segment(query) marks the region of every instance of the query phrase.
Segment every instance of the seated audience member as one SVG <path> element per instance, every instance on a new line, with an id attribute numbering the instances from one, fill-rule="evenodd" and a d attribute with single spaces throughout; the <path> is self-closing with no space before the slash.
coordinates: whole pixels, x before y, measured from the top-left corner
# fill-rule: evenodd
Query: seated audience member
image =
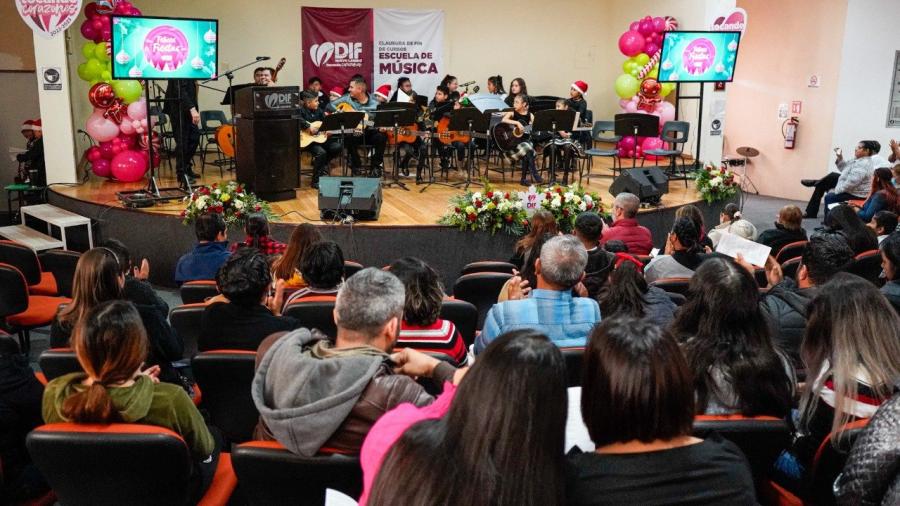
<path id="1" fill-rule="evenodd" d="M 664 255 L 660 255 L 652 259 L 645 269 L 644 275 L 647 282 L 651 283 L 657 280 L 667 278 L 688 278 L 693 276 L 694 272 L 707 257 L 703 252 L 699 240 L 699 233 L 693 221 L 687 217 L 676 218 L 672 231 L 668 234 Z"/>
<path id="2" fill-rule="evenodd" d="M 77 263 L 73 281 L 72 302 L 60 310 L 50 328 L 50 347 L 55 348 L 71 347 L 70 338 L 74 330 L 84 319 L 89 312 L 101 303 L 113 300 L 124 300 L 123 288 L 125 279 L 115 254 L 110 249 L 99 247 L 90 250 L 81 255 Z M 157 307 L 141 304 L 134 304 L 145 329 L 149 345 L 147 356 L 148 365 L 158 365 L 161 369 L 159 376 L 163 381 L 181 384 L 180 376 L 170 363 L 182 359 L 183 345 L 181 339 L 168 323 L 166 315 L 160 312 Z"/>
<path id="3" fill-rule="evenodd" d="M 882 267 L 886 282 L 881 288 L 881 292 L 895 309 L 900 313 L 900 232 L 894 232 L 887 237 L 881 246 Z"/>
<path id="4" fill-rule="evenodd" d="M 834 493 L 838 505 L 893 505 L 900 504 L 900 490 L 897 465 L 900 459 L 900 396 L 895 395 L 892 399 L 881 406 L 866 426 L 853 446 L 843 470 L 834 484 Z"/>
<path id="5" fill-rule="evenodd" d="M 400 330 L 405 300 L 403 284 L 393 274 L 374 268 L 366 268 L 350 277 L 339 292 L 334 312 L 338 332 L 334 342 L 317 331 L 302 328 L 283 336 L 271 336 L 262 343 L 257 353 L 260 358 L 252 389 L 253 400 L 260 413 L 260 422 L 256 432 L 257 439 L 277 440 L 292 452 L 309 457 L 326 447 L 341 453 L 357 453 L 372 425 L 386 412 L 406 402 L 420 407 L 430 404 L 435 400 L 411 376 L 431 377 L 440 384 L 455 377 L 456 369 L 448 364 L 410 349 L 390 356 Z M 420 364 L 424 361 L 427 367 L 403 369 L 405 363 Z"/>
<path id="6" fill-rule="evenodd" d="M 671 504 L 747 505 L 756 504 L 753 481 L 747 460 L 734 444 L 715 433 L 705 440 L 691 436 L 696 404 L 691 372 L 676 342 L 665 330 L 648 322 L 631 317 L 619 317 L 605 320 L 593 330 L 585 351 L 583 384 L 581 398 L 581 415 L 596 449 L 592 452 L 569 454 L 571 474 L 567 483 L 568 505 Z"/>
<path id="7" fill-rule="evenodd" d="M 278 282 L 275 297 L 269 298 L 271 275 L 265 256 L 254 248 L 241 248 L 227 260 L 215 278 L 222 295 L 206 307 L 202 315 L 198 347 L 200 351 L 224 349 L 256 350 L 263 339 L 276 332 L 292 330 L 300 326 L 299 322 L 293 318 L 279 315 L 281 306 L 280 299 L 282 295 L 283 285 Z"/>
<path id="8" fill-rule="evenodd" d="M 413 257 L 406 257 L 395 261 L 390 266 L 389 271 L 401 280 L 405 288 L 405 304 L 399 337 L 395 346 L 399 348 L 411 348 L 424 352 L 433 352 L 442 353 L 453 359 L 458 365 L 463 366 L 467 361 L 467 348 L 453 321 L 440 319 L 441 304 L 445 294 L 437 271 L 421 260 Z"/>
<path id="9" fill-rule="evenodd" d="M 660 288 L 648 285 L 642 274 L 643 264 L 637 259 L 625 253 L 617 253 L 615 263 L 615 268 L 610 277 L 609 282 L 601 292 L 599 299 L 601 314 L 607 318 L 619 315 L 626 315 L 645 319 L 662 327 L 667 327 L 673 321 L 675 311 L 677 307 L 665 291 Z"/>
<path id="10" fill-rule="evenodd" d="M 869 194 L 862 207 L 858 212 L 859 217 L 865 222 L 869 222 L 877 212 L 883 211 L 897 212 L 900 207 L 898 204 L 898 198 L 897 191 L 893 183 L 893 175 L 891 169 L 882 167 L 875 169 L 871 182 L 871 188 Z"/>
<path id="11" fill-rule="evenodd" d="M 776 463 L 777 481 L 790 490 L 797 491 L 807 478 L 816 451 L 826 436 L 838 434 L 842 426 L 855 419 L 872 417 L 878 407 L 891 397 L 894 382 L 900 377 L 900 318 L 872 283 L 850 273 L 839 273 L 823 286 L 811 305 L 809 321 L 801 347 L 801 355 L 807 371 L 807 384 L 801 397 L 797 433 L 789 450 L 781 455 Z"/>
<path id="12" fill-rule="evenodd" d="M 168 318 L 169 306 L 156 292 L 149 282 L 150 268 L 148 260 L 144 258 L 141 263 L 140 267 L 134 265 L 129 250 L 122 242 L 115 239 L 109 239 L 102 246 L 110 250 L 116 255 L 125 280 L 122 291 L 124 299 L 137 304 L 155 307 L 166 320 Z"/>
<path id="13" fill-rule="evenodd" d="M 777 256 L 781 249 L 786 245 L 795 242 L 807 240 L 807 235 L 802 226 L 802 212 L 797 206 L 789 205 L 781 208 L 777 217 L 775 224 L 775 228 L 766 230 L 760 233 L 757 239 L 758 242 L 771 248 L 772 256 Z"/>
<path id="14" fill-rule="evenodd" d="M 836 150 L 835 166 L 829 174 L 818 180 L 801 180 L 802 185 L 815 188 L 807 207 L 804 218 L 816 218 L 822 198 L 825 197 L 826 217 L 829 213 L 827 206 L 833 203 L 856 199 L 862 199 L 867 197 L 870 191 L 871 179 L 876 168 L 890 165 L 886 160 L 876 156 L 881 147 L 879 142 L 872 140 L 863 140 L 858 143 L 855 150 L 853 160 L 844 160 L 841 150 Z M 833 193 L 828 192 L 833 189 Z"/>
<path id="15" fill-rule="evenodd" d="M 521 272 L 513 271 L 514 276 L 506 281 L 501 289 L 497 302 L 500 303 L 510 300 L 517 300 L 530 296 L 531 291 L 537 284 L 537 276 L 535 268 L 535 262 L 540 256 L 542 248 L 545 243 L 553 238 L 558 236 L 558 234 L 545 234 L 544 236 L 536 238 L 529 249 Z"/>
<path id="16" fill-rule="evenodd" d="M 842 237 L 836 234 L 820 233 L 812 235 L 804 248 L 795 279 L 783 277 L 779 268 L 778 275 L 784 279 L 771 287 L 761 299 L 759 304 L 768 325 L 773 341 L 780 350 L 788 355 L 797 369 L 802 369 L 800 358 L 800 346 L 807 323 L 809 305 L 819 292 L 819 288 L 839 272 L 845 269 L 853 258 L 853 253 Z M 754 266 L 748 266 L 751 271 Z"/>
<path id="17" fill-rule="evenodd" d="M 422 408 L 406 404 L 386 413 L 371 429 L 362 447 L 360 459 L 364 478 L 364 491 L 359 505 L 428 505 L 432 504 L 483 505 L 560 505 L 565 503 L 564 433 L 566 424 L 567 400 L 564 359 L 555 345 L 540 333 L 524 329 L 504 334 L 492 342 L 456 388 L 449 384 L 432 405 Z M 399 482 L 416 485 L 398 486 Z"/>
<path id="18" fill-rule="evenodd" d="M 150 346 L 140 316 L 132 304 L 124 301 L 105 301 L 90 309 L 79 323 L 73 335 L 73 347 L 83 372 L 73 373 L 56 378 L 47 384 L 43 399 L 43 416 L 46 423 L 72 422 L 90 424 L 129 423 L 159 426 L 174 431 L 184 438 L 204 485 L 196 484 L 202 491 L 211 481 L 218 457 L 217 445 L 202 416 L 191 400 L 181 388 L 158 381 L 159 366 L 144 368 Z"/>
<path id="19" fill-rule="evenodd" d="M 874 231 L 875 231 L 879 245 L 892 233 L 898 228 L 898 215 L 890 211 L 883 211 L 876 212 L 867 226 Z"/>
<path id="20" fill-rule="evenodd" d="M 698 207 L 692 204 L 688 204 L 677 209 L 676 211 L 675 218 L 687 217 L 693 222 L 699 234 L 701 250 L 705 250 L 707 248 L 713 249 L 712 241 L 707 232 L 707 228 L 702 213 Z"/>
<path id="21" fill-rule="evenodd" d="M 693 373 L 697 399 L 696 411 L 701 414 L 741 414 L 747 416 L 769 415 L 784 418 L 790 411 L 794 388 L 793 370 L 787 357 L 780 353 L 773 344 L 769 329 L 758 304 L 758 286 L 752 275 L 730 258 L 710 258 L 701 265 L 691 279 L 688 300 L 678 311 L 671 331 L 680 341 L 689 366 Z"/>
<path id="22" fill-rule="evenodd" d="M 278 280 L 285 280 L 285 288 L 301 288 L 307 285 L 298 269 L 304 252 L 311 244 L 324 240 L 317 227 L 307 223 L 303 223 L 294 228 L 284 253 L 273 263 L 273 279 Z"/>
<path id="23" fill-rule="evenodd" d="M 623 241 L 619 240 L 611 240 L 604 243 L 603 247 L 607 252 L 614 253 L 629 253 L 627 244 Z"/>
<path id="24" fill-rule="evenodd" d="M 227 247 L 227 228 L 223 218 L 220 214 L 206 214 L 196 218 L 194 226 L 198 243 L 191 252 L 181 256 L 176 265 L 175 278 L 176 283 L 181 284 L 188 281 L 199 280 L 210 280 L 214 279 L 219 268 L 227 259 L 230 254 Z"/>
<path id="25" fill-rule="evenodd" d="M 553 215 L 550 211 L 543 209 L 538 209 L 533 215 L 530 220 L 530 228 L 528 234 L 517 242 L 514 249 L 514 253 L 509 262 L 515 265 L 518 270 L 522 270 L 531 248 L 536 240 L 547 234 L 555 235 L 559 232 L 557 224 Z"/>
<path id="26" fill-rule="evenodd" d="M 256 249 L 265 255 L 276 255 L 284 253 L 286 245 L 269 237 L 269 225 L 268 220 L 264 214 L 260 213 L 255 213 L 248 215 L 244 228 L 246 236 L 243 242 L 239 243 L 235 243 L 231 245 L 232 253 L 241 247 L 251 247 Z"/>
<path id="27" fill-rule="evenodd" d="M 613 226 L 605 226 L 602 233 L 601 245 L 613 240 L 621 240 L 626 244 L 629 252 L 635 255 L 648 255 L 653 248 L 652 236 L 650 230 L 638 224 L 636 217 L 640 206 L 640 199 L 634 194 L 624 192 L 617 195 L 613 203 L 612 215 L 613 219 Z"/>
<path id="28" fill-rule="evenodd" d="M 600 241 L 603 225 L 602 219 L 597 213 L 583 212 L 576 217 L 574 228 L 574 235 L 582 243 L 588 254 L 588 260 L 585 269 L 585 278 L 583 282 L 588 292 L 588 296 L 596 298 L 607 281 L 615 259 L 615 255 L 607 251 L 600 246 Z"/>
<path id="29" fill-rule="evenodd" d="M 734 234 L 751 241 L 757 240 L 757 228 L 750 222 L 742 218 L 740 209 L 735 203 L 730 203 L 725 206 L 720 214 L 720 224 L 710 231 L 709 236 L 713 249 L 717 246 L 719 241 L 724 233 L 729 233 Z"/>
<path id="30" fill-rule="evenodd" d="M 537 282 L 529 297 L 519 300 L 510 300 L 494 305 L 487 314 L 482 331 L 475 343 L 475 353 L 481 353 L 487 345 L 501 334 L 515 329 L 530 328 L 545 333 L 557 346 L 582 346 L 592 326 L 600 320 L 599 306 L 595 300 L 587 297 L 572 297 L 572 289 L 582 281 L 588 255 L 581 243 L 572 236 L 557 236 L 546 242 L 541 249 L 540 257 L 535 262 Z"/>
<path id="31" fill-rule="evenodd" d="M 296 291 L 286 300 L 285 305 L 313 296 L 336 296 L 343 282 L 344 266 L 344 256 L 339 246 L 334 241 L 320 241 L 307 247 L 301 259 L 300 266 L 301 274 L 307 286 Z"/>
<path id="32" fill-rule="evenodd" d="M 845 205 L 841 205 L 829 212 L 825 220 L 826 225 L 829 229 L 838 233 L 843 236 L 855 255 L 871 250 L 878 249 L 878 242 L 876 233 L 863 222 L 852 207 Z"/>

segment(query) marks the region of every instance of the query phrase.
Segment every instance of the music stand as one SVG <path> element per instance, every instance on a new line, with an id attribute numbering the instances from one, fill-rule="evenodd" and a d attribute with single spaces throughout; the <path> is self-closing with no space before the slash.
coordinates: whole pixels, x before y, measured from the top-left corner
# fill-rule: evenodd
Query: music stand
<path id="1" fill-rule="evenodd" d="M 551 134 L 550 146 L 551 150 L 550 156 L 551 160 L 550 179 L 551 183 L 556 181 L 556 159 L 558 150 L 553 143 L 553 135 L 560 131 L 571 132 L 573 126 L 576 118 L 576 112 L 572 110 L 554 110 L 545 110 L 534 113 L 534 122 L 532 128 L 532 133 L 543 132 L 547 132 Z M 568 180 L 568 168 L 564 179 Z"/>
<path id="2" fill-rule="evenodd" d="M 353 132 L 366 116 L 361 112 L 340 112 L 326 116 L 320 130 L 327 132 L 340 132 L 341 162 L 342 175 L 347 176 L 347 162 L 345 152 L 344 136 L 349 132 Z"/>
<path id="3" fill-rule="evenodd" d="M 637 113 L 626 113 L 614 115 L 615 135 L 623 137 L 630 136 L 655 137 L 659 135 L 659 117 L 654 115 Z M 632 168 L 636 168 L 636 156 L 632 156 Z"/>
<path id="4" fill-rule="evenodd" d="M 376 109 L 377 112 L 395 110 L 415 110 L 417 104 L 406 102 L 387 102 L 379 104 Z"/>
<path id="5" fill-rule="evenodd" d="M 382 108 L 382 106 L 398 105 L 395 103 L 391 104 L 383 104 L 379 105 L 378 109 L 374 114 L 374 128 L 386 128 L 392 130 L 396 141 L 400 127 L 412 126 L 416 121 L 416 113 L 414 109 L 415 104 L 407 104 L 413 107 L 386 107 Z M 404 190 L 410 191 L 405 184 L 399 180 L 399 141 L 395 147 L 393 156 L 394 164 L 392 180 L 382 182 L 383 186 L 388 187 L 392 185 L 396 185 Z"/>
<path id="6" fill-rule="evenodd" d="M 477 108 L 469 107 L 452 111 L 449 115 L 450 119 L 448 130 L 468 132 L 469 140 L 467 147 L 466 178 L 464 182 L 456 183 L 452 186 L 462 186 L 465 190 L 472 184 L 483 186 L 482 182 L 472 181 L 472 173 L 474 169 L 474 140 L 477 132 L 481 132 L 486 136 L 489 126 L 489 121 Z"/>

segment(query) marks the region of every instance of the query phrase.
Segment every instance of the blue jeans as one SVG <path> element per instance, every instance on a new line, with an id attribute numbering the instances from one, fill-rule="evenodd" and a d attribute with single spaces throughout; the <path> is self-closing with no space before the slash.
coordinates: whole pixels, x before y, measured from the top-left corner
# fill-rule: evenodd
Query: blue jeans
<path id="1" fill-rule="evenodd" d="M 829 212 L 829 206 L 834 203 L 845 202 L 851 200 L 859 199 L 860 197 L 845 192 L 837 194 L 832 192 L 833 193 L 827 193 L 824 198 L 825 210 L 825 217 L 827 217 Z"/>

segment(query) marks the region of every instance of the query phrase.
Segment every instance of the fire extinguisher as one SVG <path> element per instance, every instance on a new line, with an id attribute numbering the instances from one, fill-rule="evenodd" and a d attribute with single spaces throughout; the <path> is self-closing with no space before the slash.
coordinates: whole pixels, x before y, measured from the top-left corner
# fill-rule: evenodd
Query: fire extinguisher
<path id="1" fill-rule="evenodd" d="M 799 125 L 799 119 L 796 117 L 791 117 L 782 124 L 782 132 L 784 139 L 784 149 L 794 149 L 796 140 L 797 132 Z"/>

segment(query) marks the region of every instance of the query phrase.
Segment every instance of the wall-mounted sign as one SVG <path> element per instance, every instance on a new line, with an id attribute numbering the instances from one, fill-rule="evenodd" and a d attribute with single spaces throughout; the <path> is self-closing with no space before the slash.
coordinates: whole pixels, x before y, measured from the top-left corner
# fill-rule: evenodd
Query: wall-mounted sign
<path id="1" fill-rule="evenodd" d="M 81 6 L 81 0 L 15 0 L 18 11 L 23 20 L 32 30 L 45 38 L 52 38 L 64 31 L 77 19 Z"/>

